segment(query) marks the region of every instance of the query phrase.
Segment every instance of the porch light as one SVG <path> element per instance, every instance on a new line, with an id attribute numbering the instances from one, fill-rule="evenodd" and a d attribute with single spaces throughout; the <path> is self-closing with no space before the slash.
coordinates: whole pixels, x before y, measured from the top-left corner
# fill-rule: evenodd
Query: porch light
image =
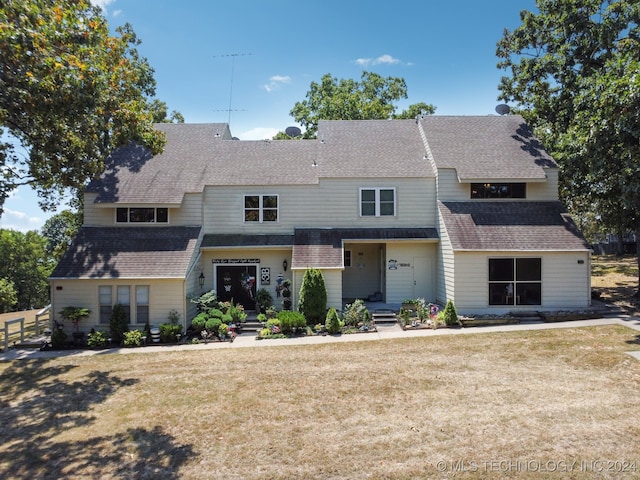
<path id="1" fill-rule="evenodd" d="M 201 289 L 203 288 L 205 281 L 205 277 L 203 272 L 202 271 L 198 278 L 199 282 L 199 285 Z"/>
<path id="2" fill-rule="evenodd" d="M 288 266 L 288 264 L 287 259 L 284 259 L 282 264 L 283 268 L 283 269 L 286 273 Z"/>

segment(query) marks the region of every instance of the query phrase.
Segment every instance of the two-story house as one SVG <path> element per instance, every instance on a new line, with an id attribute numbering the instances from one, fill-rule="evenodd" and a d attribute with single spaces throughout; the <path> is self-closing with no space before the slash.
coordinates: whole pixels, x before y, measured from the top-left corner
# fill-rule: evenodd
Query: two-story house
<path id="1" fill-rule="evenodd" d="M 392 305 L 417 296 L 442 304 L 452 299 L 459 313 L 475 314 L 586 308 L 590 303 L 590 248 L 558 201 L 558 167 L 518 115 L 471 117 L 428 116 L 414 120 L 320 121 L 317 140 L 275 141 L 241 141 L 233 138 L 227 124 L 164 124 L 156 126 L 168 135 L 164 153 L 154 156 L 134 144 L 115 152 L 104 174 L 85 191 L 84 225 L 50 278 L 54 313 L 69 305 L 90 307 L 92 314 L 82 324 L 83 330 L 104 327 L 116 302 L 125 306 L 133 326 L 166 322 L 170 310 L 177 310 L 185 327 L 196 312 L 187 297 L 213 289 L 222 300 L 232 299 L 252 310 L 256 289 L 267 288 L 278 303 L 282 281 L 291 280 L 294 305 L 304 272 L 309 266 L 323 270 L 330 305 L 339 308 L 356 298 L 377 299 Z"/>

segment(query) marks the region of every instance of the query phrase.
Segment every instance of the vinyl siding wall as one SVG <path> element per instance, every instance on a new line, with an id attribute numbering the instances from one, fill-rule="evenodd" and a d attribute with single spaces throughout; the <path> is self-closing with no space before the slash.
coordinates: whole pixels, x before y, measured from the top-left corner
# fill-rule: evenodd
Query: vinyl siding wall
<path id="1" fill-rule="evenodd" d="M 441 169 L 438 173 L 438 199 L 442 201 L 470 201 L 470 183 L 459 183 L 455 169 Z M 554 201 L 558 200 L 558 169 L 546 169 L 547 180 L 543 182 L 528 182 L 526 188 L 527 201 Z M 492 199 L 492 201 L 501 201 L 498 199 Z M 501 182 L 498 179 L 496 183 Z M 513 199 L 504 199 L 510 201 Z"/>
<path id="2" fill-rule="evenodd" d="M 590 304 L 590 252 L 583 252 L 456 252 L 455 257 L 455 286 L 457 292 L 464 292 L 453 299 L 458 313 L 466 314 L 501 314 L 517 310 L 530 311 L 550 311 L 567 308 L 587 308 Z M 488 306 L 488 263 L 490 258 L 542 258 L 542 305 L 502 306 Z"/>
<path id="3" fill-rule="evenodd" d="M 108 323 L 99 323 L 99 317 L 100 308 L 99 301 L 99 286 L 112 286 L 112 298 L 114 305 L 117 299 L 115 287 L 124 285 L 131 286 L 130 295 L 132 318 L 135 322 L 135 286 L 149 286 L 149 317 L 151 325 L 157 325 L 168 322 L 168 316 L 171 309 L 180 312 L 180 321 L 185 327 L 186 309 L 186 294 L 184 281 L 180 279 L 107 279 L 96 280 L 92 279 L 83 279 L 81 280 L 55 280 L 51 281 L 53 319 L 62 322 L 59 311 L 70 305 L 89 308 L 92 314 L 79 325 L 80 331 L 88 332 L 92 328 L 99 330 L 108 331 L 109 327 Z M 64 329 L 67 333 L 71 332 L 72 325 L 65 325 Z M 143 324 L 133 323 L 131 328 L 142 328 Z M 62 290 L 56 289 L 62 286 Z"/>
<path id="4" fill-rule="evenodd" d="M 452 246 L 443 222 L 440 216 L 439 219 L 438 229 L 440 240 L 438 247 L 437 287 L 436 296 L 438 303 L 445 305 L 448 299 L 455 303 L 455 257 L 453 253 Z"/>
<path id="5" fill-rule="evenodd" d="M 419 178 L 415 179 L 363 180 L 341 179 L 322 180 L 319 185 L 246 187 L 230 186 L 207 187 L 204 196 L 205 205 L 204 228 L 206 232 L 227 233 L 292 233 L 295 227 L 355 227 L 359 228 L 376 227 L 384 228 L 397 227 L 435 226 L 435 178 Z M 396 217 L 360 217 L 359 206 L 359 192 L 361 187 L 396 187 Z M 277 194 L 279 198 L 279 207 L 278 222 L 244 222 L 244 197 L 248 194 Z"/>

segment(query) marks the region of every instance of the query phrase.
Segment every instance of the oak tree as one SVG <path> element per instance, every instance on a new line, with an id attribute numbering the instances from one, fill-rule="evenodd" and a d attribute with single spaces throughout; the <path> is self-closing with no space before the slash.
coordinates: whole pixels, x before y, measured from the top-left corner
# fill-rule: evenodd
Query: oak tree
<path id="1" fill-rule="evenodd" d="M 153 70 L 146 59 L 140 56 L 136 48 L 139 41 L 130 25 L 121 26 L 112 34 L 99 8 L 91 6 L 89 0 L 12 0 L 0 3 L 0 210 L 9 193 L 20 185 L 29 185 L 37 191 L 42 209 L 54 209 L 65 190 L 80 191 L 88 180 L 102 173 L 105 159 L 114 149 L 131 141 L 140 142 L 156 154 L 162 150 L 165 137 L 153 128 L 153 116 L 149 105 L 155 89 Z"/>
<path id="2" fill-rule="evenodd" d="M 534 128 L 560 166 L 560 192 L 571 212 L 580 216 L 595 215 L 612 231 L 630 227 L 634 229 L 640 250 L 640 0 L 536 0 L 537 12 L 521 11 L 521 25 L 512 31 L 506 31 L 497 46 L 498 66 L 508 71 L 499 84 L 500 99 L 517 104 L 516 108 Z"/>

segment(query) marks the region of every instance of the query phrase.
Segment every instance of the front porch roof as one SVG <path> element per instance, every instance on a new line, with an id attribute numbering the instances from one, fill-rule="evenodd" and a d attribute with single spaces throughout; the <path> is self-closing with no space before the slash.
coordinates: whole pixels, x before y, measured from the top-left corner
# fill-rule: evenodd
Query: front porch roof
<path id="1" fill-rule="evenodd" d="M 291 269 L 305 269 L 309 267 L 322 268 L 343 268 L 343 241 L 365 241 L 414 240 L 421 241 L 439 239 L 438 234 L 435 228 L 428 228 L 383 228 L 379 229 L 373 228 L 301 228 L 295 230 Z"/>

